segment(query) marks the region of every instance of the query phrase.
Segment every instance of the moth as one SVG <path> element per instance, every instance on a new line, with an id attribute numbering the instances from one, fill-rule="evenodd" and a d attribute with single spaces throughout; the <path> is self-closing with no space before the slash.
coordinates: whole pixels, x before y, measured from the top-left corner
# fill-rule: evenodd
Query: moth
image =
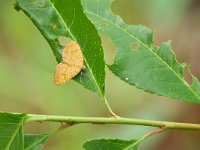
<path id="1" fill-rule="evenodd" d="M 64 48 L 62 51 L 62 62 L 57 65 L 54 77 L 54 81 L 56 85 L 61 85 L 68 81 L 77 75 L 81 70 L 85 68 L 84 66 L 83 55 L 80 46 L 74 41 L 70 41 Z"/>

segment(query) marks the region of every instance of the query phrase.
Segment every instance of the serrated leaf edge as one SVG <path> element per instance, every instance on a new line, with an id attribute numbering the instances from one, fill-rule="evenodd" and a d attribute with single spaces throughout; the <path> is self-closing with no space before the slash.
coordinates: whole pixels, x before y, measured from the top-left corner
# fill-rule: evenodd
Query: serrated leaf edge
<path id="1" fill-rule="evenodd" d="M 121 30 L 126 33 L 131 37 L 134 39 L 140 44 L 147 48 L 147 50 L 148 50 L 154 54 L 152 55 L 154 55 L 163 63 L 181 80 L 184 85 L 185 83 L 185 86 L 198 98 L 199 104 L 200 102 L 200 96 L 198 95 L 197 94 L 186 81 L 181 78 L 176 72 L 177 71 L 174 71 L 172 67 L 171 67 L 164 61 L 155 53 L 153 51 L 153 47 L 151 48 L 149 47 L 143 42 L 133 35 L 129 33 L 129 32 L 124 29 L 123 29 L 117 24 L 115 24 L 111 22 L 106 18 L 104 18 L 100 16 L 99 15 L 94 13 L 87 10 L 84 11 L 87 12 L 89 14 L 93 15 L 102 19 L 102 20 L 106 20 L 109 24 L 111 24 L 115 26 Z M 140 88 L 134 84 L 130 84 L 130 85 L 134 85 L 134 86 L 147 92 L 149 92 L 160 96 L 164 96 L 147 90 L 142 88 Z M 125 25 L 127 25 L 120 16 L 114 14 L 111 10 L 110 8 L 109 10 L 109 14 L 110 12 L 113 16 L 117 16 L 118 18 L 116 19 L 121 19 Z M 114 43 L 108 34 L 108 38 L 109 38 L 111 42 L 115 44 L 115 41 Z M 114 0 L 111 0 L 110 2 L 110 6 L 111 4 Z M 111 67 L 108 67 L 111 71 L 111 72 L 115 73 L 109 68 Z M 128 83 L 123 80 L 123 79 L 119 77 L 122 80 L 126 83 Z M 178 64 L 177 58 L 176 60 L 176 56 L 175 59 L 177 62 Z M 171 96 L 166 96 L 169 97 L 171 98 Z M 112 65 L 107 65 L 110 66 Z"/>
<path id="2" fill-rule="evenodd" d="M 84 143 L 83 147 L 84 149 L 84 145 L 91 142 L 96 141 L 100 141 L 105 140 L 106 141 L 110 140 L 115 141 L 115 140 L 127 142 L 134 142 L 132 144 L 128 146 L 124 149 L 122 150 L 130 150 L 128 149 L 134 146 L 137 146 L 142 140 L 143 139 L 134 140 L 136 139 L 129 140 L 115 139 L 107 139 L 103 138 L 101 139 L 89 140 Z"/>

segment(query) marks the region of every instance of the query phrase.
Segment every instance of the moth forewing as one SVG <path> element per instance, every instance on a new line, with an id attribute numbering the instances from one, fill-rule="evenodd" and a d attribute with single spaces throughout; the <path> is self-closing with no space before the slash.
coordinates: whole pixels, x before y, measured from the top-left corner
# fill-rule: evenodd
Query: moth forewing
<path id="1" fill-rule="evenodd" d="M 76 42 L 72 41 L 70 43 L 66 45 L 62 51 L 62 62 L 57 65 L 54 77 L 54 81 L 56 85 L 61 85 L 68 81 L 77 75 L 81 70 L 85 68 L 83 62 L 83 55 L 79 45 Z"/>

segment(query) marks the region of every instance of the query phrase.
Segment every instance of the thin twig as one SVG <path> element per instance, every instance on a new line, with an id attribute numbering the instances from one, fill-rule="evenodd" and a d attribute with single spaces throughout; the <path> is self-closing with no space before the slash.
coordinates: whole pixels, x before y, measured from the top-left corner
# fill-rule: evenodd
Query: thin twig
<path id="1" fill-rule="evenodd" d="M 182 123 L 174 122 L 156 121 L 150 120 L 134 119 L 118 117 L 117 118 L 111 117 L 113 118 L 94 117 L 82 117 L 64 116 L 60 116 L 44 115 L 40 115 L 28 114 L 28 116 L 26 120 L 26 122 L 35 121 L 39 121 L 58 122 L 63 122 L 71 124 L 91 123 L 92 124 L 115 124 L 134 125 L 139 125 L 156 127 L 163 128 L 164 126 L 165 130 L 171 129 L 186 130 L 199 130 L 200 132 L 200 124 Z"/>

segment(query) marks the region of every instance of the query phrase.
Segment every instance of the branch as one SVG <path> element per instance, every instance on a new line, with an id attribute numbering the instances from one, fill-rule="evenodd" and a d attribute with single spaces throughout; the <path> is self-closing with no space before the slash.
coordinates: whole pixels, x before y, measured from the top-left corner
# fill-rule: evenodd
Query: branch
<path id="1" fill-rule="evenodd" d="M 28 114 L 28 116 L 26 120 L 26 122 L 36 121 L 41 122 L 47 121 L 50 122 L 57 122 L 73 124 L 89 123 L 94 124 L 114 124 L 133 125 L 139 125 L 156 127 L 163 128 L 166 130 L 169 129 L 188 130 L 199 130 L 200 132 L 200 124 L 183 123 L 171 122 L 160 121 L 146 120 L 136 119 L 124 118 L 120 117 L 114 118 L 94 117 L 82 117 L 64 116 L 60 116 L 46 115 L 42 115 Z"/>

